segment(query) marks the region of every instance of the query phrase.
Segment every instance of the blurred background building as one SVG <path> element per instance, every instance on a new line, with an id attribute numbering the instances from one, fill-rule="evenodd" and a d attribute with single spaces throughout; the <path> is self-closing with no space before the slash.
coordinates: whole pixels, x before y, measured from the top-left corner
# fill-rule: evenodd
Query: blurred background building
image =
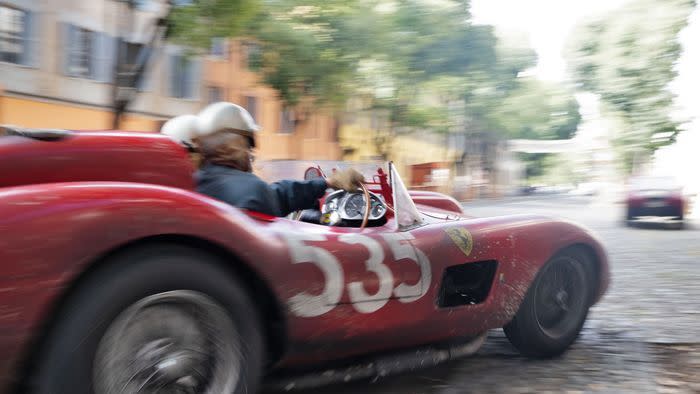
<path id="1" fill-rule="evenodd" d="M 81 129 L 110 129 L 116 36 L 122 33 L 120 3 L 106 0 L 86 1 L 59 0 L 55 1 L 10 0 L 0 2 L 0 24 L 3 28 L 3 61 L 0 65 L 0 72 L 3 76 L 0 82 L 0 122 L 31 127 L 47 127 Z M 177 67 L 177 49 L 166 46 L 159 54 L 141 88 L 141 97 L 125 117 L 123 125 L 124 129 L 153 131 L 158 129 L 159 122 L 173 115 L 195 111 L 201 106 L 196 61 L 187 67 Z M 143 43 L 147 38 L 145 29 L 158 15 L 159 9 L 138 9 L 126 40 L 132 43 Z"/>
<path id="2" fill-rule="evenodd" d="M 132 18 L 124 27 L 124 5 L 114 0 L 81 1 L 77 0 L 2 0 L 0 4 L 1 48 L 0 57 L 0 124 L 85 130 L 111 129 L 112 120 L 112 100 L 117 37 L 127 31 L 126 40 L 133 44 L 145 44 L 150 36 L 150 29 L 164 9 L 159 2 L 138 1 Z M 157 49 L 138 88 L 139 93 L 122 120 L 121 128 L 125 130 L 156 132 L 167 118 L 186 113 L 195 113 L 211 102 L 226 100 L 245 106 L 262 127 L 258 155 L 264 159 L 341 159 L 338 141 L 338 124 L 333 117 L 315 113 L 305 117 L 285 108 L 276 91 L 262 84 L 256 74 L 249 70 L 248 56 L 259 50 L 254 42 L 241 39 L 214 38 L 207 54 L 193 56 L 180 46 L 168 44 Z M 136 54 L 135 50 L 126 57 Z"/>

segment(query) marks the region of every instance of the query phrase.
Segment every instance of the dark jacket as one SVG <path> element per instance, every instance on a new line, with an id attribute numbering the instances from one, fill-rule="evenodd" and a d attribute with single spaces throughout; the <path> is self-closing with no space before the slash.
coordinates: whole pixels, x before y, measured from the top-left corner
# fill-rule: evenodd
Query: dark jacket
<path id="1" fill-rule="evenodd" d="M 284 180 L 269 184 L 253 174 L 222 166 L 205 163 L 195 175 L 198 192 L 225 202 L 234 206 L 275 216 L 285 216 L 295 211 L 316 208 L 318 204 L 318 199 L 324 195 L 328 186 L 324 179 L 316 179 L 308 181 L 300 181 Z"/>

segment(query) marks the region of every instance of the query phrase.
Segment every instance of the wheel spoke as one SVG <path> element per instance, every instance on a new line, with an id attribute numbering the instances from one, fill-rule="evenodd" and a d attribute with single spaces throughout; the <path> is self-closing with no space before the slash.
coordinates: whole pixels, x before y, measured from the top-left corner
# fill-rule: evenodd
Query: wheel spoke
<path id="1" fill-rule="evenodd" d="M 585 308 L 578 296 L 579 292 L 584 292 L 585 280 L 581 275 L 581 271 L 577 267 L 578 262 L 569 258 L 562 258 L 551 263 L 544 269 L 539 280 L 541 285 L 537 287 L 536 302 L 536 317 L 541 328 L 554 337 L 562 335 L 572 327 Z"/>
<path id="2" fill-rule="evenodd" d="M 241 376 L 237 372 L 241 367 L 241 356 L 238 350 L 240 341 L 232 321 L 224 310 L 204 295 L 184 290 L 158 294 L 144 299 L 129 307 L 111 324 L 100 343 L 96 352 L 94 377 L 96 394 L 110 394 L 134 392 L 141 393 L 193 393 L 206 391 L 221 392 L 230 390 Z"/>
<path id="3" fill-rule="evenodd" d="M 151 384 L 151 380 L 155 378 L 157 375 L 157 371 L 155 371 L 145 379 L 143 381 L 140 385 L 136 391 L 136 393 L 141 393 L 141 392 L 144 388 L 150 384 Z M 123 393 L 126 391 L 122 391 Z"/>

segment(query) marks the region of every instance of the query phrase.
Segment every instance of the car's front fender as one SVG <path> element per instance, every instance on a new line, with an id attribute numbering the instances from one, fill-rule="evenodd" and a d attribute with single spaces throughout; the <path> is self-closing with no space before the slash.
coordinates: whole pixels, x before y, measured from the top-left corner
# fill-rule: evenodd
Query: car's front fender
<path id="1" fill-rule="evenodd" d="M 189 191 L 152 185 L 128 183 L 63 183 L 15 187 L 0 189 L 0 261 L 3 267 L 0 282 L 0 352 L 3 356 L 0 365 L 0 393 L 3 392 L 2 380 L 9 378 L 15 361 L 23 352 L 65 291 L 77 277 L 107 253 L 137 240 L 160 235 L 182 235 L 198 238 L 225 248 L 241 262 L 250 263 L 249 267 L 263 278 L 274 276 L 274 263 L 286 261 L 286 246 L 265 227 L 269 224 L 252 218 L 240 210 Z"/>

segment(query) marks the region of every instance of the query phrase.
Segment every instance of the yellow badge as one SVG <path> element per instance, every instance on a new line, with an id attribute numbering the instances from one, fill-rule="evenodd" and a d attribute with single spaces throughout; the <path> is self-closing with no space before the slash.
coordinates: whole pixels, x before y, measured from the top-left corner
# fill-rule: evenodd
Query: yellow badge
<path id="1" fill-rule="evenodd" d="M 469 256 L 472 250 L 473 246 L 473 239 L 471 233 L 467 230 L 463 228 L 458 227 L 444 230 L 460 250 L 467 256 Z"/>
<path id="2" fill-rule="evenodd" d="M 321 222 L 323 224 L 329 224 L 330 222 L 330 213 L 326 213 L 322 215 Z"/>

